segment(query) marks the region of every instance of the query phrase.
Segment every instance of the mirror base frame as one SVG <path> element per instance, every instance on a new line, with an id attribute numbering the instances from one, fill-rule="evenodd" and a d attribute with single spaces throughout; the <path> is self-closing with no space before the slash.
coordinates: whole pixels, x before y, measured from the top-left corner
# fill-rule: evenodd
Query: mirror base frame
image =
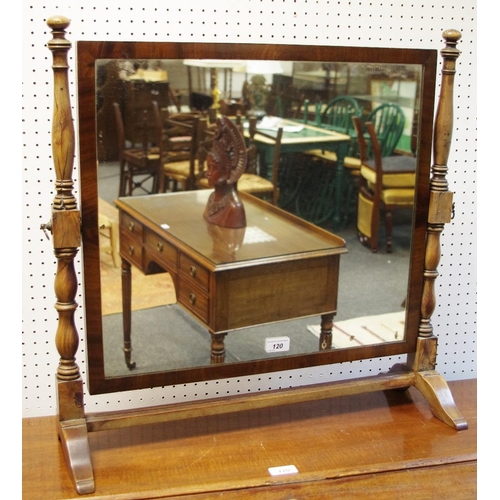
<path id="1" fill-rule="evenodd" d="M 431 192 L 425 253 L 424 283 L 421 302 L 419 334 L 415 353 L 409 353 L 406 365 L 396 365 L 388 373 L 370 377 L 212 400 L 97 414 L 85 414 L 83 396 L 83 383 L 75 357 L 78 346 L 78 334 L 74 322 L 74 314 L 77 307 L 75 299 L 78 283 L 74 267 L 74 259 L 80 245 L 79 213 L 73 193 L 72 171 L 75 141 L 68 87 L 68 67 L 67 54 L 71 44 L 64 38 L 70 21 L 62 16 L 54 16 L 47 21 L 54 38 L 47 45 L 53 53 L 54 87 L 53 152 L 56 175 L 56 193 L 50 222 L 41 228 L 52 232 L 55 253 L 58 263 L 55 282 L 56 303 L 59 319 L 55 342 L 61 359 L 57 371 L 58 432 L 69 472 L 78 494 L 94 493 L 95 486 L 89 442 L 89 432 L 241 411 L 370 392 L 414 387 L 421 392 L 435 417 L 457 430 L 467 429 L 467 423 L 455 404 L 446 380 L 436 370 L 437 337 L 433 335 L 430 321 L 435 305 L 434 284 L 438 274 L 436 270 L 439 263 L 440 247 L 439 238 L 445 223 L 451 221 L 452 197 L 446 181 L 447 161 L 451 143 L 452 121 L 452 98 L 456 59 L 460 55 L 456 45 L 461 36 L 456 30 L 448 30 L 442 33 L 447 45 L 441 52 L 444 60 L 442 82 L 434 133 L 434 163 L 430 185 Z"/>
<path id="2" fill-rule="evenodd" d="M 202 402 L 173 404 L 139 409 L 88 414 L 83 418 L 71 420 L 59 420 L 58 430 L 68 470 L 76 490 L 79 494 L 94 493 L 95 489 L 88 433 L 134 426 L 168 422 L 280 406 L 345 396 L 351 396 L 371 392 L 391 390 L 406 390 L 413 385 L 423 395 L 434 416 L 457 431 L 467 430 L 468 424 L 456 405 L 446 380 L 436 370 L 405 370 L 405 366 L 395 365 L 388 373 L 364 378 L 270 391 L 263 393 L 251 394 L 206 400 Z M 422 360 L 426 357 L 430 344 L 434 344 L 437 339 L 433 337 L 419 342 L 417 357 Z M 60 382 L 59 389 L 63 385 L 68 382 Z M 429 363 L 430 359 L 425 359 L 425 364 Z"/>

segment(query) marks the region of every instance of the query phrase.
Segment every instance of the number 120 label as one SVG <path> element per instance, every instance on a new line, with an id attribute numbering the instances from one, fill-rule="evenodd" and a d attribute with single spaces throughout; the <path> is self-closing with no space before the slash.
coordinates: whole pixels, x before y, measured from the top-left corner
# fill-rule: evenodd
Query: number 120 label
<path id="1" fill-rule="evenodd" d="M 267 353 L 276 352 L 284 352 L 290 350 L 290 338 L 285 336 L 281 337 L 266 338 L 265 343 L 265 350 Z"/>

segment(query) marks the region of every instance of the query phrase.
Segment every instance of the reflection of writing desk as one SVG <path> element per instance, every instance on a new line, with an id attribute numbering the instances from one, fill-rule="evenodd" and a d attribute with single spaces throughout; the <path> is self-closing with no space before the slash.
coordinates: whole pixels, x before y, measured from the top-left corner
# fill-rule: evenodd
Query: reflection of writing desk
<path id="1" fill-rule="evenodd" d="M 333 316 L 336 312 L 339 265 L 340 255 L 346 252 L 345 243 L 342 239 L 249 195 L 240 194 L 246 210 L 247 226 L 244 231 L 224 228 L 207 224 L 202 215 L 211 189 L 186 192 L 122 198 L 116 201 L 120 216 L 120 252 L 122 259 L 122 287 L 125 361 L 131 369 L 135 364 L 131 361 L 131 263 L 146 274 L 164 270 L 171 274 L 179 303 L 207 327 L 212 336 L 212 363 L 224 362 L 224 338 L 228 331 L 306 316 L 321 315 L 320 349 L 330 349 Z"/>
<path id="2" fill-rule="evenodd" d="M 339 228 L 341 219 L 341 205 L 342 195 L 344 191 L 344 159 L 348 152 L 351 142 L 351 136 L 334 131 L 297 120 L 292 120 L 282 119 L 283 127 L 302 125 L 302 130 L 295 132 L 288 132 L 284 129 L 281 144 L 281 153 L 295 153 L 318 149 L 322 149 L 336 152 L 337 158 L 335 177 L 335 194 L 333 202 L 334 207 L 333 214 L 334 227 Z M 272 164 L 275 144 L 273 140 L 259 134 L 259 125 L 257 125 L 257 131 L 254 137 L 254 141 L 260 153 L 261 163 L 261 175 L 269 177 L 271 173 L 268 166 Z M 265 132 L 270 135 L 277 134 L 277 131 L 266 129 Z"/>

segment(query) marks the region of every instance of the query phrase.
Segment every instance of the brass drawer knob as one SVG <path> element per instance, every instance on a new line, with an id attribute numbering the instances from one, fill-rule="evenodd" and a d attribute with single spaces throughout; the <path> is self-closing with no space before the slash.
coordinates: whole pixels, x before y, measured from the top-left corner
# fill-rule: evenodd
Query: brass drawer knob
<path id="1" fill-rule="evenodd" d="M 135 251 L 135 250 L 134 246 L 130 245 L 132 246 L 129 246 L 129 253 L 130 255 L 134 255 Z"/>
<path id="2" fill-rule="evenodd" d="M 128 227 L 129 231 L 133 232 L 135 227 L 135 225 L 133 221 L 131 221 L 130 223 L 129 221 Z"/>
<path id="3" fill-rule="evenodd" d="M 190 275 L 193 277 L 195 277 L 197 272 L 196 266 L 192 265 L 191 267 L 190 265 Z"/>
<path id="4" fill-rule="evenodd" d="M 195 305 L 196 299 L 196 295 L 194 293 L 190 293 L 189 298 L 190 303 L 193 305 Z"/>
<path id="5" fill-rule="evenodd" d="M 162 242 L 158 242 L 157 245 L 157 250 L 160 252 L 164 251 L 163 250 L 163 246 L 164 246 Z"/>

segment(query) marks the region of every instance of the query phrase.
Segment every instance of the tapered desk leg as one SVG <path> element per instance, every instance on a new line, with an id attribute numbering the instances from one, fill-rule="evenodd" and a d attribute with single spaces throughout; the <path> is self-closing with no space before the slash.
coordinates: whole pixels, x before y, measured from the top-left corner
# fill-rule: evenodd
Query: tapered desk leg
<path id="1" fill-rule="evenodd" d="M 224 339 L 227 333 L 211 333 L 212 340 L 211 345 L 211 364 L 224 363 L 225 359 L 225 350 Z"/>
<path id="2" fill-rule="evenodd" d="M 416 377 L 415 386 L 422 394 L 425 398 L 434 416 L 457 430 L 464 430 L 468 428 L 468 424 L 463 416 L 456 406 L 452 395 L 448 385 L 444 378 L 437 372 L 432 370 L 415 373 Z"/>
<path id="3" fill-rule="evenodd" d="M 132 292 L 131 287 L 131 265 L 129 262 L 122 258 L 122 298 L 123 330 L 124 344 L 123 348 L 125 356 L 125 361 L 128 368 L 131 369 L 135 368 L 136 363 L 131 360 L 132 345 L 131 340 L 131 296 Z"/>
<path id="4" fill-rule="evenodd" d="M 319 341 L 319 351 L 327 350 L 331 349 L 332 343 L 332 338 L 333 320 L 334 314 L 330 312 L 329 314 L 325 314 L 321 316 L 321 325 Z"/>

